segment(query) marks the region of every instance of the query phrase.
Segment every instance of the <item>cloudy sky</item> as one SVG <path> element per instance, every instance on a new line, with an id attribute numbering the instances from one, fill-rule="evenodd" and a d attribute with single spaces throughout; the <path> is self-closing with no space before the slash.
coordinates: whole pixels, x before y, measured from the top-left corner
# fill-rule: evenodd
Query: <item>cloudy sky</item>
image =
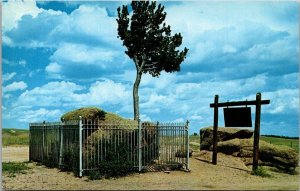
<path id="1" fill-rule="evenodd" d="M 299 3 L 291 1 L 253 2 L 201 1 L 177 2 L 163 1 L 167 15 L 166 21 L 171 27 L 173 33 L 180 32 L 183 37 L 183 46 L 189 48 L 189 52 L 180 72 L 169 74 L 163 72 L 159 78 L 154 78 L 148 75 L 143 76 L 140 88 L 140 107 L 142 120 L 183 122 L 190 119 L 191 133 L 198 132 L 201 127 L 211 126 L 213 122 L 213 111 L 208 104 L 213 102 L 215 93 L 220 95 L 220 102 L 240 100 L 254 100 L 257 92 L 262 92 L 262 99 L 271 99 L 271 104 L 262 106 L 261 133 L 291 136 L 298 136 L 299 98 Z M 135 67 L 132 61 L 125 55 L 121 40 L 117 38 L 116 8 L 129 2 L 85 2 L 81 3 L 59 2 L 9 1 L 2 4 L 2 127 L 28 128 L 28 122 L 47 121 L 57 121 L 64 112 L 86 106 L 96 106 L 128 118 L 133 118 L 132 89 L 135 76 Z M 224 125 L 222 109 L 219 111 L 219 125 Z"/>

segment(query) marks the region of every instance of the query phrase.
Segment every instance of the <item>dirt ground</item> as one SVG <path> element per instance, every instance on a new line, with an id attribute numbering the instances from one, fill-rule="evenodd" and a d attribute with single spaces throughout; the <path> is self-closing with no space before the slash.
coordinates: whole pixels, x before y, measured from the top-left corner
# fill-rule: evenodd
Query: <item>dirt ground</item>
<path id="1" fill-rule="evenodd" d="M 2 150 L 2 160 L 3 162 L 7 162 L 11 161 L 18 162 L 28 161 L 29 159 L 29 147 L 27 146 L 20 146 L 16 147 L 3 147 Z"/>
<path id="2" fill-rule="evenodd" d="M 2 185 L 4 190 L 21 190 L 25 189 L 44 190 L 106 190 L 110 189 L 117 190 L 156 190 L 160 189 L 165 190 L 215 190 L 219 189 L 226 190 L 299 190 L 299 175 L 292 175 L 270 171 L 272 177 L 268 178 L 257 177 L 250 174 L 250 168 L 245 166 L 241 159 L 236 157 L 230 156 L 218 152 L 218 165 L 213 165 L 210 163 L 211 157 L 211 152 L 194 153 L 190 161 L 190 166 L 191 172 L 173 171 L 169 174 L 162 172 L 149 172 L 141 174 L 137 173 L 124 177 L 116 179 L 90 180 L 86 177 L 80 178 L 76 177 L 71 173 L 61 172 L 57 169 L 50 169 L 43 166 L 38 166 L 34 163 L 28 163 L 31 168 L 26 174 L 17 174 L 16 177 L 10 177 L 3 175 L 3 181 Z M 8 147 L 3 149 L 3 159 L 8 160 L 15 160 L 15 157 L 21 157 L 17 160 L 28 160 L 28 148 L 18 148 Z"/>

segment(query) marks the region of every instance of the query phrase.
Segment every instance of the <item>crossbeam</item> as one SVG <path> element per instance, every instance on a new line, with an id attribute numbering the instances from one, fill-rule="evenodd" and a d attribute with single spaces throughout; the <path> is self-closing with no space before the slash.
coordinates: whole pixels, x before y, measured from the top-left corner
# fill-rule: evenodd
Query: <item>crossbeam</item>
<path id="1" fill-rule="evenodd" d="M 257 101 L 255 100 L 251 100 L 253 101 L 238 101 L 228 102 L 218 103 L 217 106 L 218 107 L 236 106 L 251 105 L 257 105 Z M 261 100 L 261 104 L 263 105 L 264 104 L 270 104 L 270 100 Z M 210 106 L 211 108 L 215 107 L 215 103 L 211 103 Z"/>

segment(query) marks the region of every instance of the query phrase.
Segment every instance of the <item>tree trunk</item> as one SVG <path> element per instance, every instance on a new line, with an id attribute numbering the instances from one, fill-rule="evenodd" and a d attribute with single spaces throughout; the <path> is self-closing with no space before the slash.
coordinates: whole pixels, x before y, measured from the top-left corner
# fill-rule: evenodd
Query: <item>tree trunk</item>
<path id="1" fill-rule="evenodd" d="M 138 90 L 142 75 L 142 73 L 138 71 L 137 72 L 136 78 L 133 88 L 133 97 L 134 113 L 134 120 L 139 120 L 139 101 Z"/>

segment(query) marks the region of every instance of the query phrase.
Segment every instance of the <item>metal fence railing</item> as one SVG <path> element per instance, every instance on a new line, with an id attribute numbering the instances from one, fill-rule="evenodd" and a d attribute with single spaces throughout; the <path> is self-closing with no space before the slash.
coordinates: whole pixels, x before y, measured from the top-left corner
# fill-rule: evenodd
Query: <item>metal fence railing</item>
<path id="1" fill-rule="evenodd" d="M 81 119 L 77 121 L 73 121 L 50 123 L 30 123 L 30 141 L 29 156 L 30 160 L 44 163 L 46 165 L 72 171 L 79 176 L 88 171 L 95 170 L 99 170 L 100 163 L 114 159 L 130 162 L 131 166 L 141 171 L 142 169 L 151 170 L 159 170 L 163 166 L 181 166 L 189 169 L 189 150 L 188 123 L 153 123 L 149 122 L 139 123 L 134 121 L 126 124 L 108 124 L 101 121 Z"/>

